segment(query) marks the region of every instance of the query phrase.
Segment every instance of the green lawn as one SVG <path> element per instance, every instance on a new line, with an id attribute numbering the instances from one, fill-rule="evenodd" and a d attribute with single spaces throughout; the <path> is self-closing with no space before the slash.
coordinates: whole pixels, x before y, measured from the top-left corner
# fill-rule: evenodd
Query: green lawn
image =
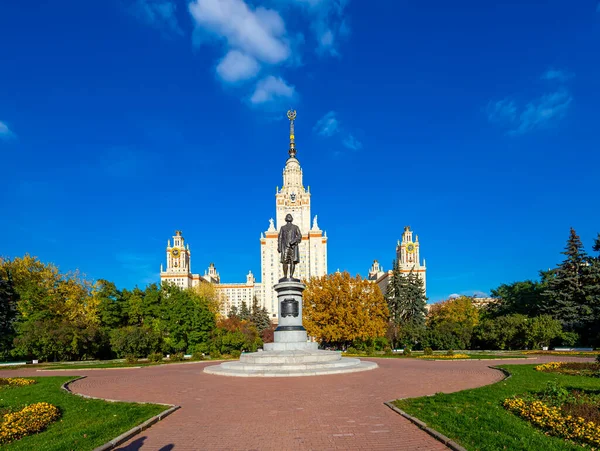
<path id="1" fill-rule="evenodd" d="M 71 394 L 61 389 L 62 384 L 74 378 L 70 377 L 56 377 L 32 378 L 39 382 L 31 386 L 21 387 L 0 387 L 0 409 L 17 409 L 36 402 L 47 402 L 56 406 L 61 410 L 62 417 L 39 434 L 28 436 L 7 445 L 3 445 L 1 449 L 12 450 L 37 451 L 92 450 L 155 415 L 167 409 L 169 407 L 151 404 L 117 403 L 88 399 Z"/>
<path id="2" fill-rule="evenodd" d="M 566 387 L 593 390 L 600 390 L 600 379 L 539 372 L 534 370 L 534 365 L 501 365 L 511 373 L 512 377 L 492 385 L 451 394 L 438 394 L 434 396 L 394 401 L 395 405 L 409 414 L 422 420 L 429 426 L 443 434 L 470 450 L 526 450 L 530 451 L 573 450 L 582 450 L 580 446 L 570 444 L 559 438 L 548 436 L 525 421 L 505 410 L 502 405 L 503 399 L 531 391 L 536 392 L 544 389 L 548 381 L 555 380 Z"/>

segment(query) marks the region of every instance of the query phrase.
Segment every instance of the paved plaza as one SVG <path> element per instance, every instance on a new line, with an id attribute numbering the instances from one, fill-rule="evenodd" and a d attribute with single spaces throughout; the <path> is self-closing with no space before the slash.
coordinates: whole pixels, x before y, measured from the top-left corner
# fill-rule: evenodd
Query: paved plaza
<path id="1" fill-rule="evenodd" d="M 241 378 L 217 376 L 204 373 L 202 368 L 215 362 L 198 362 L 133 369 L 77 370 L 68 373 L 88 377 L 71 384 L 72 391 L 92 396 L 129 401 L 143 401 L 175 404 L 183 407 L 117 449 L 130 451 L 141 449 L 145 451 L 224 450 L 439 450 L 447 448 L 382 403 L 395 399 L 457 391 L 493 383 L 502 379 L 504 375 L 488 366 L 505 363 L 540 363 L 558 359 L 549 357 L 541 357 L 534 360 L 426 361 L 415 359 L 373 359 L 381 367 L 375 370 L 341 375 L 287 378 Z M 31 370 L 0 371 L 0 376 L 28 375 L 32 376 L 68 374 L 64 372 L 38 372 Z"/>

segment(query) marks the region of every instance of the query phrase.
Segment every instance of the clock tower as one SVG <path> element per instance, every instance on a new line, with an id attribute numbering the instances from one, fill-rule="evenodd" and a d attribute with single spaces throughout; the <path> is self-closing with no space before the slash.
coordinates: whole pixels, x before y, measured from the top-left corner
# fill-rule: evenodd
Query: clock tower
<path id="1" fill-rule="evenodd" d="M 178 230 L 173 237 L 173 243 L 171 246 L 171 240 L 167 241 L 166 256 L 167 266 L 164 272 L 161 263 L 161 281 L 169 281 L 182 288 L 188 288 L 192 286 L 191 261 L 191 255 L 189 245 L 185 245 L 185 241 L 181 231 Z"/>
<path id="2" fill-rule="evenodd" d="M 418 235 L 416 235 L 413 241 L 413 232 L 410 228 L 410 226 L 405 226 L 401 241 L 398 241 L 396 251 L 396 257 L 401 273 L 406 274 L 410 273 L 411 271 L 417 275 L 423 280 L 424 287 L 426 291 L 426 263 L 424 259 L 422 266 L 420 262 L 420 245 Z"/>

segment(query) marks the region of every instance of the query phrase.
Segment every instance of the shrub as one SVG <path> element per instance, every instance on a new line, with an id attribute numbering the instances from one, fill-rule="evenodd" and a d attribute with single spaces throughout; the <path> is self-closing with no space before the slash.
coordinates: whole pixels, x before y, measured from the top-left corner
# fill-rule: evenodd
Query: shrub
<path id="1" fill-rule="evenodd" d="M 448 356 L 454 356 L 454 351 L 451 349 L 447 350 L 447 351 L 445 355 Z"/>
<path id="2" fill-rule="evenodd" d="M 210 353 L 210 358 L 213 359 L 220 359 L 222 356 L 220 352 L 221 351 L 215 350 L 211 350 Z"/>
<path id="3" fill-rule="evenodd" d="M 393 355 L 392 348 L 390 346 L 386 346 L 384 349 L 385 356 L 386 355 Z"/>
<path id="4" fill-rule="evenodd" d="M 239 359 L 241 355 L 241 351 L 237 350 L 232 350 L 230 353 L 232 358 Z"/>
<path id="5" fill-rule="evenodd" d="M 367 355 L 371 355 L 375 354 L 375 348 L 372 346 L 370 346 L 366 348 L 366 353 Z"/>
<path id="6" fill-rule="evenodd" d="M 600 355 L 599 353 L 596 357 L 596 362 L 600 364 Z"/>
<path id="7" fill-rule="evenodd" d="M 373 340 L 373 345 L 376 351 L 381 351 L 381 350 L 385 351 L 386 348 L 389 347 L 389 343 L 386 337 L 378 337 Z"/>
<path id="8" fill-rule="evenodd" d="M 44 429 L 51 423 L 59 418 L 60 412 L 58 408 L 50 404 L 44 402 L 40 402 L 27 406 L 20 410 L 12 413 L 5 414 L 0 422 L 0 444 L 5 444 L 21 438 L 25 436 L 40 432 Z"/>
<path id="9" fill-rule="evenodd" d="M 428 347 L 424 348 L 424 354 L 425 356 L 429 356 L 433 355 L 433 351 L 431 347 Z"/>
<path id="10" fill-rule="evenodd" d="M 151 353 L 158 351 L 160 348 L 160 343 L 161 339 L 159 334 L 150 328 L 143 326 L 128 326 L 122 328 L 113 330 L 110 335 L 110 343 L 113 350 L 119 357 L 130 355 L 140 358 L 147 356 Z"/>
<path id="11" fill-rule="evenodd" d="M 178 352 L 171 354 L 169 360 L 173 362 L 179 362 L 184 361 L 184 353 L 182 352 Z"/>
<path id="12" fill-rule="evenodd" d="M 137 359 L 138 360 L 136 356 L 132 354 L 129 354 L 125 356 L 125 359 L 126 363 L 130 364 L 134 364 L 137 363 Z"/>
<path id="13" fill-rule="evenodd" d="M 412 350 L 410 346 L 406 346 L 403 351 L 403 354 L 407 356 L 411 356 L 412 354 Z"/>
<path id="14" fill-rule="evenodd" d="M 205 355 L 201 352 L 196 351 L 196 352 L 193 353 L 191 359 L 195 361 L 198 361 L 205 360 Z"/>
<path id="15" fill-rule="evenodd" d="M 154 352 L 156 353 L 152 353 L 148 356 L 148 360 L 153 363 L 157 363 L 162 362 L 163 358 L 163 354 L 158 352 Z"/>
<path id="16" fill-rule="evenodd" d="M 347 354 L 356 354 L 358 353 L 357 349 L 351 346 L 347 348 L 346 351 Z"/>

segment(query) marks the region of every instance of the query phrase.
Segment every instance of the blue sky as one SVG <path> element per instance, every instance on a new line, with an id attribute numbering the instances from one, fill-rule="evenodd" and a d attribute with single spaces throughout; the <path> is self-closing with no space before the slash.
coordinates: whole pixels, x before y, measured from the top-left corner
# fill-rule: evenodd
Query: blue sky
<path id="1" fill-rule="evenodd" d="M 259 236 L 275 213 L 275 193 L 287 155 L 288 107 L 297 109 L 296 142 L 306 184 L 312 186 L 312 210 L 329 236 L 329 268 L 365 275 L 374 258 L 389 269 L 404 226 L 409 224 L 420 237 L 422 257 L 427 259 L 430 303 L 456 293 L 486 292 L 502 283 L 536 277 L 538 271 L 558 263 L 571 225 L 589 248 L 600 229 L 597 172 L 600 161 L 598 110 L 600 103 L 600 6 L 596 1 L 441 2 L 308 0 L 194 0 L 116 0 L 104 2 L 5 2 L 0 8 L 0 155 L 2 163 L 0 255 L 15 257 L 28 252 L 67 270 L 78 268 L 92 278 L 107 278 L 126 288 L 157 281 L 167 239 L 180 228 L 192 249 L 192 271 L 201 272 L 214 261 L 224 281 L 242 281 L 249 269 L 260 275 Z"/>

